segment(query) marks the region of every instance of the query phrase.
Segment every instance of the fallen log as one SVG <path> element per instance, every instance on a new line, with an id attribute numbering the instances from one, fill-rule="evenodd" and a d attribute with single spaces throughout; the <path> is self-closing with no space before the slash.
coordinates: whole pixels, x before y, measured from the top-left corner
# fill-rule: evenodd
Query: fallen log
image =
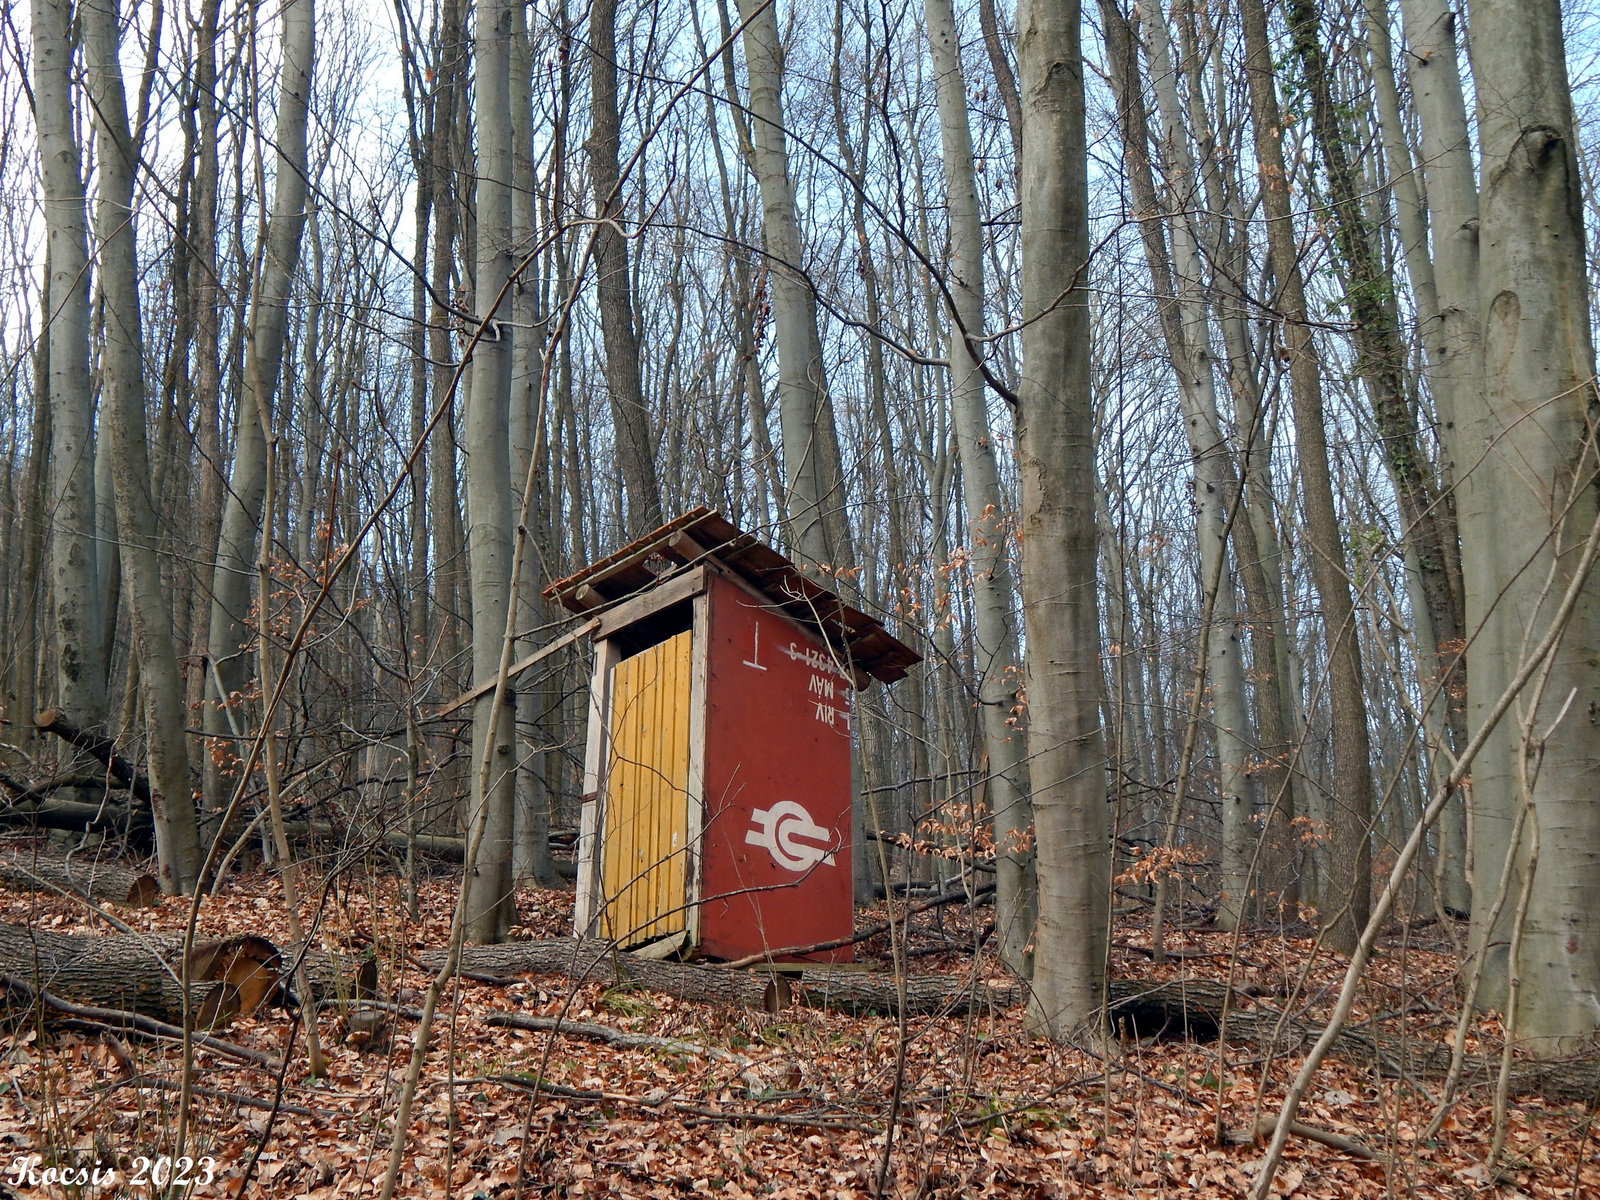
<path id="1" fill-rule="evenodd" d="M 98 774 L 76 773 L 60 774 L 52 776 L 33 785 L 35 791 L 48 795 L 67 790 L 102 793 L 124 793 L 128 790 L 120 781 L 103 772 Z"/>
<path id="2" fill-rule="evenodd" d="M 761 1009 L 770 1003 L 770 975 L 767 971 L 729 970 L 727 966 L 664 962 L 616 951 L 599 939 L 555 939 L 463 947 L 458 970 L 502 977 L 522 973 L 565 975 L 615 985 L 633 984 L 688 1000 Z M 1188 1037 L 1202 1041 L 1216 1038 L 1222 1011 L 1222 986 L 1194 981 L 1171 983 L 1117 979 L 1108 986 L 1113 1023 L 1121 1019 L 1138 1036 Z M 901 987 L 892 976 L 808 965 L 797 978 L 790 978 L 796 1003 L 856 1015 L 875 1013 L 893 1015 L 899 1010 Z M 997 985 L 954 975 L 908 975 L 903 985 L 908 1015 L 955 1015 L 1012 1008 L 1026 1001 L 1027 985 L 1018 981 Z M 436 971 L 445 964 L 445 951 L 428 951 L 418 957 L 425 968 Z"/>
<path id="3" fill-rule="evenodd" d="M 463 947 L 458 970 L 499 977 L 525 973 L 557 975 L 612 985 L 632 985 L 689 1000 L 733 1007 L 771 1008 L 779 977 L 713 966 L 655 961 L 616 951 L 600 940 L 555 939 Z M 1228 1041 L 1272 1047 L 1277 1054 L 1294 1055 L 1317 1040 L 1322 1028 L 1292 1018 L 1237 990 L 1226 1005 L 1227 988 L 1213 981 L 1114 979 L 1107 984 L 1107 1011 L 1112 1029 L 1135 1037 L 1215 1041 L 1226 1011 Z M 793 999 L 802 1005 L 853 1014 L 896 1013 L 901 991 L 891 976 L 809 967 L 793 984 Z M 1027 984 L 992 985 L 954 975 L 907 976 L 905 990 L 907 1015 L 954 1015 L 1011 1008 L 1027 1000 Z M 1345 1030 L 1334 1051 L 1349 1062 L 1378 1066 L 1388 1076 L 1443 1078 L 1451 1056 L 1447 1045 L 1361 1030 Z M 1514 1059 L 1511 1080 L 1513 1094 L 1536 1094 L 1557 1102 L 1592 1102 L 1600 1092 L 1600 1045 L 1560 1060 Z M 1498 1054 L 1469 1060 L 1463 1086 L 1494 1083 L 1499 1063 Z M 429 972 L 443 968 L 447 954 L 441 950 L 421 953 L 419 962 Z"/>
<path id="4" fill-rule="evenodd" d="M 0 824 L 81 832 L 104 832 L 122 834 L 144 841 L 150 838 L 153 827 L 149 812 L 131 811 L 122 804 L 99 804 L 61 799 L 46 794 L 8 775 L 0 774 L 0 786 L 14 797 L 14 802 L 0 809 Z"/>
<path id="5" fill-rule="evenodd" d="M 81 800 L 62 800 L 28 797 L 0 809 L 0 826 L 9 826 L 15 829 L 60 829 L 73 834 L 110 834 L 129 838 L 140 845 L 149 845 L 153 829 L 149 813 L 131 813 L 122 805 L 92 805 Z M 0 786 L 18 796 L 13 779 L 0 778 Z"/>
<path id="6" fill-rule="evenodd" d="M 555 975 L 614 986 L 636 986 L 692 1001 L 773 1011 L 793 1000 L 806 1006 L 854 1014 L 897 1011 L 899 992 L 892 978 L 836 969 L 807 969 L 799 982 L 764 970 L 738 971 L 722 967 L 657 961 L 614 950 L 599 939 L 552 939 L 463 947 L 457 969 L 459 976 L 500 983 L 519 973 Z M 995 989 L 950 975 L 908 976 L 905 991 L 909 1014 L 957 1014 L 1006 1007 L 1021 997 L 1016 989 Z M 304 951 L 304 965 L 315 1002 L 346 1002 L 361 992 L 357 972 L 364 959 L 357 955 L 334 954 L 314 946 Z M 442 969 L 447 956 L 442 949 L 418 953 L 416 961 L 430 973 Z M 289 947 L 282 956 L 286 966 L 297 962 L 297 948 Z"/>
<path id="7" fill-rule="evenodd" d="M 183 1028 L 135 1012 L 74 1003 L 0 972 L 0 988 L 7 1000 L 20 999 L 30 1007 L 37 1003 L 50 1012 L 63 1015 L 62 1025 L 90 1032 L 132 1032 L 149 1038 L 182 1042 Z M 281 1072 L 282 1062 L 272 1056 L 213 1037 L 202 1031 L 208 1027 L 196 1022 L 192 1043 L 239 1062 Z"/>
<path id="8" fill-rule="evenodd" d="M 1186 1037 L 1198 1041 L 1215 1041 L 1221 1028 L 1226 988 L 1208 979 L 1156 982 L 1115 979 L 1108 984 L 1108 1007 L 1113 1027 L 1141 1037 Z M 1346 1027 L 1335 1042 L 1331 1052 L 1349 1062 L 1378 1069 L 1389 1078 L 1442 1079 L 1447 1075 L 1452 1051 L 1447 1044 L 1361 1027 Z M 1600 1095 L 1600 1043 L 1574 1054 L 1557 1059 L 1513 1058 L 1509 1085 L 1511 1094 L 1538 1095 L 1555 1102 L 1594 1103 Z M 1259 999 L 1236 992 L 1226 1010 L 1226 1040 L 1272 1049 L 1274 1053 L 1289 1056 L 1301 1053 L 1322 1035 L 1323 1026 L 1294 1019 Z M 1499 1053 L 1467 1057 L 1462 1087 L 1494 1086 L 1500 1066 Z"/>
<path id="9" fill-rule="evenodd" d="M 457 972 L 499 980 L 519 974 L 545 974 L 615 986 L 635 986 L 697 1002 L 771 1011 L 791 997 L 801 1005 L 856 1015 L 897 1012 L 901 988 L 892 977 L 825 968 L 807 969 L 798 979 L 716 966 L 656 961 L 617 951 L 601 940 L 554 939 L 463 947 Z M 1294 1055 L 1316 1040 L 1322 1031 L 1236 991 L 1228 1003 L 1225 986 L 1213 981 L 1115 979 L 1107 984 L 1107 1010 L 1112 1030 L 1133 1037 L 1212 1041 L 1220 1034 L 1225 1008 L 1228 1040 L 1272 1048 L 1276 1054 Z M 1027 986 L 1018 982 L 999 986 L 951 975 L 907 976 L 903 988 L 908 1015 L 957 1015 L 1011 1008 L 1026 1000 Z M 1364 1066 L 1376 1065 L 1388 1076 L 1443 1078 L 1451 1056 L 1447 1045 L 1383 1033 L 1344 1030 L 1334 1048 L 1339 1056 Z M 1536 1094 L 1558 1102 L 1592 1102 L 1600 1092 L 1600 1045 L 1560 1060 L 1514 1059 L 1511 1076 L 1512 1094 Z M 370 961 L 313 948 L 305 953 L 306 973 L 316 1001 L 365 999 L 371 996 Z M 1494 1055 L 1469 1058 L 1462 1086 L 1494 1083 L 1500 1059 Z M 419 965 L 433 973 L 444 967 L 447 952 L 435 949 L 418 954 Z M 0 969 L 4 969 L 6 931 L 13 927 L 0 926 Z M 275 973 L 295 961 L 292 951 L 270 967 Z M 128 940 L 108 937 L 102 944 Z M 241 1006 L 248 1012 L 259 999 Z"/>
<path id="10" fill-rule="evenodd" d="M 38 730 L 55 735 L 87 753 L 105 766 L 112 776 L 130 790 L 136 799 L 149 806 L 152 800 L 148 781 L 133 764 L 116 753 L 114 740 L 78 727 L 58 709 L 46 709 L 35 715 L 34 724 Z"/>
<path id="11" fill-rule="evenodd" d="M 608 943 L 597 939 L 553 939 L 463 947 L 459 970 L 502 976 L 523 973 L 554 974 L 618 985 L 631 984 L 690 1000 L 740 1007 L 762 1008 L 771 1004 L 772 976 L 764 971 L 748 972 L 693 964 L 656 961 L 612 950 Z M 853 1014 L 897 1012 L 901 990 L 893 979 L 862 972 L 820 968 L 806 970 L 793 989 L 794 999 L 803 1005 Z M 999 988 L 949 975 L 907 976 L 904 987 L 908 1014 L 956 1014 L 1005 1008 L 1021 1000 L 1020 987 Z M 418 956 L 424 968 L 436 971 L 445 965 L 445 951 L 429 951 Z"/>
<path id="12" fill-rule="evenodd" d="M 454 1081 L 458 1086 L 477 1083 L 493 1083 L 557 1099 L 632 1105 L 651 1113 L 660 1113 L 668 1103 L 673 1112 L 690 1116 L 682 1123 L 687 1127 L 717 1124 L 768 1125 L 871 1134 L 876 1132 L 873 1126 L 859 1121 L 851 1121 L 794 1113 L 744 1112 L 722 1108 L 715 1108 L 673 1100 L 665 1088 L 658 1088 L 642 1096 L 571 1087 L 546 1081 L 531 1074 L 503 1074 L 461 1078 Z M 430 1087 L 443 1086 L 437 1082 Z"/>
<path id="13" fill-rule="evenodd" d="M 83 857 L 36 854 L 24 857 L 0 858 L 0 883 L 25 891 L 55 890 L 82 896 L 93 901 L 133 907 L 146 907 L 159 904 L 161 899 L 159 883 L 148 873 L 134 870 L 116 862 Z"/>
<path id="14" fill-rule="evenodd" d="M 484 1024 L 528 1031 L 559 1033 L 566 1036 L 599 1041 L 612 1048 L 625 1050 L 650 1049 L 704 1057 L 711 1057 L 745 1066 L 750 1066 L 750 1059 L 721 1047 L 700 1044 L 673 1037 L 632 1033 L 600 1024 L 515 1013 L 491 1013 L 483 1018 Z"/>
<path id="15" fill-rule="evenodd" d="M 530 1031 L 555 1033 L 599 1041 L 614 1049 L 631 1050 L 645 1049 L 710 1058 L 729 1063 L 739 1068 L 738 1080 L 746 1085 L 748 1094 L 755 1095 L 766 1089 L 768 1085 L 756 1071 L 750 1058 L 722 1047 L 691 1042 L 671 1037 L 630 1033 L 609 1026 L 515 1013 L 496 1013 L 484 1017 L 484 1024 Z"/>
<path id="16" fill-rule="evenodd" d="M 415 837 L 415 848 L 422 854 L 460 863 L 465 858 L 466 839 L 458 836 L 419 833 Z M 393 849 L 406 850 L 410 839 L 405 832 L 390 830 L 384 836 L 386 844 Z"/>
<path id="17" fill-rule="evenodd" d="M 314 837 L 345 843 L 358 845 L 368 842 L 380 842 L 391 849 L 403 851 L 408 847 L 408 833 L 397 830 L 366 832 L 358 828 L 341 827 L 329 821 L 287 821 L 284 825 L 286 835 L 293 838 Z M 462 862 L 465 854 L 465 839 L 459 836 L 419 833 L 415 837 L 415 845 L 418 853 L 451 861 Z"/>
<path id="18" fill-rule="evenodd" d="M 183 994 L 177 978 L 183 939 L 169 935 L 78 935 L 0 923 L 0 973 L 69 1002 L 102 1009 L 132 1012 L 164 1022 L 182 1022 Z M 198 1027 L 209 1027 L 236 1014 L 250 1013 L 277 990 L 280 961 L 276 946 L 254 934 L 205 941 L 194 945 L 189 958 L 190 1002 Z"/>
<path id="19" fill-rule="evenodd" d="M 322 946 L 293 943 L 280 950 L 281 976 L 287 986 L 296 986 L 297 973 L 303 971 L 305 983 L 312 991 L 311 1001 L 320 1007 L 329 1006 L 342 1008 L 353 1003 L 376 999 L 379 995 L 377 962 L 366 954 L 331 951 Z M 290 997 L 294 1004 L 304 1003 L 305 998 L 296 994 Z"/>

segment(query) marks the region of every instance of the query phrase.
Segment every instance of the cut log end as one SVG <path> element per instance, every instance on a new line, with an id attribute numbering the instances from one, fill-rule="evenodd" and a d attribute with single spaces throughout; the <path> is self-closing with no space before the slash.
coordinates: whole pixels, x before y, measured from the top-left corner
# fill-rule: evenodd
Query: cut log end
<path id="1" fill-rule="evenodd" d="M 147 873 L 140 873 L 133 882 L 123 903 L 127 906 L 141 908 L 159 906 L 162 901 L 163 893 L 155 877 Z"/>
<path id="2" fill-rule="evenodd" d="M 250 1014 L 274 995 L 279 985 L 281 957 L 277 947 L 268 940 L 255 935 L 244 935 L 200 944 L 195 947 L 190 958 L 190 978 L 222 984 L 208 996 L 208 1002 L 215 998 L 213 1017 L 220 1018 Z"/>
<path id="3" fill-rule="evenodd" d="M 71 1003 L 134 1013 L 166 1022 L 181 1022 L 184 1006 L 183 991 L 178 981 L 182 941 L 170 935 L 65 934 L 45 929 L 0 924 L 0 973 L 22 981 Z M 201 942 L 192 948 L 188 962 L 189 1006 L 201 1027 L 211 1028 L 235 1016 L 251 1013 L 277 995 L 282 957 L 272 942 L 253 934 Z"/>
<path id="4" fill-rule="evenodd" d="M 95 902 L 127 907 L 149 907 L 161 904 L 162 892 L 155 876 L 122 865 L 114 861 L 100 861 L 90 858 L 37 854 L 0 860 L 0 884 L 19 890 L 32 892 L 49 891 L 84 897 Z"/>

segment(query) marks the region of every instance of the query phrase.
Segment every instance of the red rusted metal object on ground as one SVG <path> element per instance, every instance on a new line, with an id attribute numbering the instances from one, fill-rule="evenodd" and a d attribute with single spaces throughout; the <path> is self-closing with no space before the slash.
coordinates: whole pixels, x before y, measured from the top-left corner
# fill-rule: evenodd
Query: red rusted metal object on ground
<path id="1" fill-rule="evenodd" d="M 849 937 L 852 927 L 851 737 L 853 692 L 875 678 L 887 683 L 902 678 L 919 656 L 775 551 L 708 510 L 697 509 L 545 591 L 548 597 L 596 620 L 575 930 L 649 953 L 847 962 L 849 947 L 797 956 L 787 950 Z"/>

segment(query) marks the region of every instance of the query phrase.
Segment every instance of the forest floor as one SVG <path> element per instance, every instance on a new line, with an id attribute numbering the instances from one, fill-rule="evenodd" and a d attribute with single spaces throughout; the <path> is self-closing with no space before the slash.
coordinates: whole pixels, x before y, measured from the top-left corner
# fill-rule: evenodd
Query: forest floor
<path id="1" fill-rule="evenodd" d="M 1261 1146 L 1218 1144 L 1217 1129 L 1243 1128 L 1275 1108 L 1300 1057 L 1266 1058 L 1260 1046 L 1169 1042 L 1121 1045 L 1110 1062 L 1030 1036 L 1017 1009 L 975 1017 L 911 1018 L 903 1044 L 897 1020 L 794 1008 L 778 1013 L 738 1011 L 547 976 L 499 984 L 464 981 L 443 999 L 395 1194 L 410 1197 L 618 1196 L 849 1197 L 889 1196 L 1242 1196 L 1262 1162 Z M 1600 1137 L 1591 1110 L 1514 1097 L 1499 1186 L 1483 1170 L 1494 1122 L 1487 1088 L 1463 1095 L 1434 1141 L 1420 1143 L 1438 1082 L 1398 1083 L 1365 1064 L 1328 1060 L 1308 1096 L 1299 1120 L 1361 1141 L 1377 1154 L 1371 1161 L 1295 1137 L 1275 1186 L 1281 1196 L 1600 1197 Z M 393 1114 L 411 1050 L 411 1022 L 402 1017 L 391 1040 L 353 1046 L 337 1013 L 326 1012 L 319 1027 L 330 1069 L 311 1081 L 299 1037 L 281 1088 L 275 1074 L 198 1051 L 195 1110 L 184 1154 L 214 1158 L 214 1179 L 189 1195 L 327 1198 L 376 1194 L 389 1157 Z M 125 1048 L 91 1036 L 23 1028 L 0 1037 L 0 1195 L 153 1195 L 126 1182 L 136 1156 L 172 1155 L 181 1056 L 174 1046 L 128 1041 Z M 422 884 L 421 921 L 410 922 L 397 881 L 382 876 L 340 886 L 322 899 L 318 936 L 382 959 L 386 993 L 401 1005 L 418 1005 L 428 979 L 413 953 L 444 946 L 458 880 L 439 875 Z M 1352 1022 L 1392 1013 L 1387 1028 L 1442 1042 L 1454 1028 L 1454 959 L 1437 925 L 1385 940 Z M 1227 978 L 1229 936 L 1182 930 L 1168 944 L 1185 956 L 1155 968 L 1136 947 L 1149 944 L 1145 920 L 1118 920 L 1114 971 L 1133 978 Z M 257 933 L 287 944 L 279 884 L 261 874 L 238 877 L 199 909 L 201 935 Z M 1313 941 L 1302 928 L 1242 937 L 1233 983 L 1271 1003 L 1304 972 Z M 970 918 L 953 907 L 913 917 L 911 970 L 1000 978 L 991 956 L 941 948 L 972 943 Z M 623 1050 L 580 1037 L 487 1026 L 482 1018 L 511 1010 L 676 1038 L 700 1048 Z M 105 930 L 105 922 L 64 899 L 0 891 L 0 920 L 70 932 Z M 80 1164 L 122 1164 L 118 1189 L 33 1186 L 12 1165 L 34 1153 Z M 560 937 L 570 928 L 571 891 L 526 888 L 519 893 L 517 938 Z M 275 1007 L 236 1022 L 219 1036 L 276 1055 L 284 1053 L 293 1021 Z M 1310 1020 L 1330 1004 L 1344 964 L 1324 955 L 1308 972 L 1294 1009 Z M 181 931 L 186 906 L 173 901 L 122 917 L 137 929 Z M 857 958 L 889 964 L 890 948 L 882 937 L 857 948 Z M 898 1123 L 885 1177 L 885 1129 L 898 1078 Z M 1473 1031 L 1482 1051 L 1494 1048 L 1492 1016 Z M 533 1093 L 534 1078 L 585 1097 Z M 859 914 L 863 926 L 883 919 L 882 906 Z"/>

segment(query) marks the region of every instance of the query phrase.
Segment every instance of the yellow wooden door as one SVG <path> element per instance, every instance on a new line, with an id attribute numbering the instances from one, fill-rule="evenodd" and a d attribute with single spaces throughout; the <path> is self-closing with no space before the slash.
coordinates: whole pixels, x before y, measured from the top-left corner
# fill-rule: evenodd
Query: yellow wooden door
<path id="1" fill-rule="evenodd" d="M 687 870 L 691 633 L 686 631 L 618 663 L 612 670 L 609 758 L 601 843 L 602 933 L 628 947 L 684 930 Z"/>

